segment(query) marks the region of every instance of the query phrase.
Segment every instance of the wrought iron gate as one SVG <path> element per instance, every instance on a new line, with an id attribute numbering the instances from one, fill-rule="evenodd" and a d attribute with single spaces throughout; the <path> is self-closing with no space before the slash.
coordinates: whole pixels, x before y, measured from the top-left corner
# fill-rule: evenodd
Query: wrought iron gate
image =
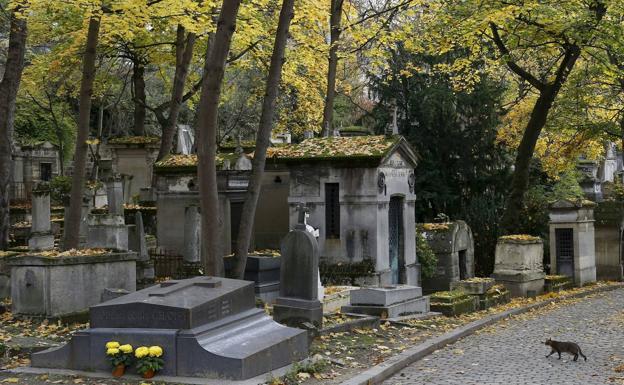
<path id="1" fill-rule="evenodd" d="M 569 228 L 561 228 L 559 229 L 555 229 L 556 255 L 557 273 L 563 275 L 574 277 L 574 248 L 573 229 Z"/>

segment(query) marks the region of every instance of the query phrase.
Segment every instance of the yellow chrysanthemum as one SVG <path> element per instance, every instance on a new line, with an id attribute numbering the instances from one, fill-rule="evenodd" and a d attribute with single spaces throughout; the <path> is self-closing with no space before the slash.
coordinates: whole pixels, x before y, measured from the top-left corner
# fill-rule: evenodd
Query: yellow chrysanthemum
<path id="1" fill-rule="evenodd" d="M 129 344 L 124 344 L 126 345 L 121 345 L 119 348 L 120 351 L 124 353 L 132 353 L 133 349 L 133 347 Z"/>
<path id="2" fill-rule="evenodd" d="M 136 358 L 141 358 L 145 357 L 149 355 L 149 351 L 148 347 L 147 347 L 144 346 L 140 347 L 135 350 L 135 354 Z"/>
<path id="3" fill-rule="evenodd" d="M 149 355 L 152 357 L 158 357 L 162 356 L 163 352 L 163 350 L 161 347 L 157 346 L 153 346 L 149 347 Z"/>
<path id="4" fill-rule="evenodd" d="M 109 341 L 111 342 L 106 343 L 106 348 L 109 349 L 115 349 L 120 347 L 120 346 L 119 342 L 113 341 Z"/>
<path id="5" fill-rule="evenodd" d="M 119 354 L 120 350 L 117 348 L 108 348 L 106 352 L 107 355 L 115 355 Z"/>

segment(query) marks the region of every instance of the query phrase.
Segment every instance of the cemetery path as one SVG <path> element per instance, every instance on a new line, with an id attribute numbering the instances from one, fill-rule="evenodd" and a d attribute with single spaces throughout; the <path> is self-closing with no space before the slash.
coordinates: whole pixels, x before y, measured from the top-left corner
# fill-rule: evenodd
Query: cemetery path
<path id="1" fill-rule="evenodd" d="M 588 384 L 624 384 L 624 313 L 624 288 L 618 290 L 592 295 L 572 304 L 543 311 L 527 313 L 493 325 L 442 349 L 404 369 L 386 381 L 385 385 L 450 385 L 454 384 L 477 385 L 515 385 L 544 384 L 553 385 Z M 544 358 L 551 350 L 542 343 L 550 337 L 556 340 L 577 342 L 589 360 L 573 362 L 571 355 L 563 354 L 559 361 L 556 353 L 548 358 Z"/>

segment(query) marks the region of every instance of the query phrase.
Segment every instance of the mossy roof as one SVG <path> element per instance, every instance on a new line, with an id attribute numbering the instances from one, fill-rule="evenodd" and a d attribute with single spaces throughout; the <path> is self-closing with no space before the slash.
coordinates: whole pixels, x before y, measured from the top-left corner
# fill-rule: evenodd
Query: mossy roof
<path id="1" fill-rule="evenodd" d="M 185 155 L 183 154 L 172 154 L 155 163 L 155 170 L 159 171 L 172 170 L 180 171 L 181 170 L 187 170 L 191 171 L 196 170 L 198 159 L 196 154 Z M 223 165 L 225 160 L 229 160 L 233 164 L 239 157 L 239 155 L 235 153 L 217 153 L 216 160 L 217 169 L 220 169 Z"/>
<path id="2" fill-rule="evenodd" d="M 380 136 L 325 137 L 313 138 L 307 139 L 298 144 L 287 146 L 269 148 L 267 152 L 267 158 L 272 159 L 288 161 L 325 160 L 356 159 L 381 159 L 390 152 L 401 139 L 399 136 L 393 137 Z"/>
<path id="3" fill-rule="evenodd" d="M 155 136 L 124 136 L 120 137 L 110 138 L 108 141 L 109 144 L 133 144 L 138 145 L 157 144 L 160 140 L 160 138 Z"/>

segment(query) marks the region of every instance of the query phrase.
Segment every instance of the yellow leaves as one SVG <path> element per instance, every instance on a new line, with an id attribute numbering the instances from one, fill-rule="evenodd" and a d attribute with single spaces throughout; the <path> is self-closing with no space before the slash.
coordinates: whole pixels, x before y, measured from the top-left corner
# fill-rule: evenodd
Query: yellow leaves
<path id="1" fill-rule="evenodd" d="M 29 255 L 34 255 L 49 258 L 60 258 L 64 257 L 85 256 L 94 256 L 101 255 L 111 252 L 107 249 L 95 248 L 87 248 L 85 249 L 72 249 L 65 251 L 54 250 L 37 252 Z"/>
<path id="2" fill-rule="evenodd" d="M 20 382 L 20 379 L 15 377 L 10 377 L 3 380 L 2 383 L 10 383 L 15 384 Z"/>

